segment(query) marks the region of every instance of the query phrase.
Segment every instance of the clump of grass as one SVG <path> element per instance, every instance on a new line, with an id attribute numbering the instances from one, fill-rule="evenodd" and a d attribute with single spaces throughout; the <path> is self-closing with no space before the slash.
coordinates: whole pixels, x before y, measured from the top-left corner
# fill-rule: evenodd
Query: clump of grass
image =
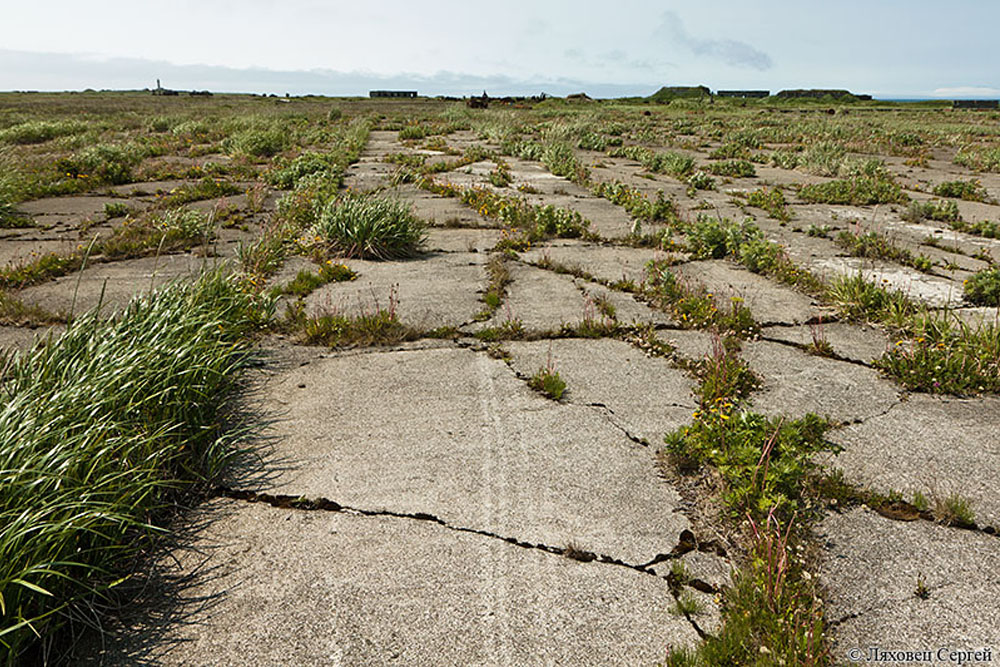
<path id="1" fill-rule="evenodd" d="M 414 215 L 410 205 L 390 198 L 347 192 L 323 206 L 312 232 L 319 242 L 327 246 L 331 250 L 344 256 L 384 260 L 412 256 L 418 253 L 424 241 L 424 223 Z"/>
<path id="2" fill-rule="evenodd" d="M 59 323 L 65 321 L 64 317 L 50 312 L 38 306 L 26 304 L 17 298 L 5 292 L 0 289 L 0 324 L 18 326 L 36 326 Z"/>
<path id="3" fill-rule="evenodd" d="M 56 172 L 72 180 L 85 181 L 91 185 L 104 184 L 118 185 L 132 182 L 132 169 L 144 156 L 144 152 L 134 145 L 98 144 L 84 149 L 69 157 L 59 159 L 55 164 Z"/>
<path id="4" fill-rule="evenodd" d="M 346 265 L 332 262 L 334 260 L 329 260 L 319 266 L 317 271 L 306 269 L 300 270 L 294 279 L 286 285 L 277 290 L 279 294 L 293 295 L 301 298 L 307 296 L 316 289 L 328 283 L 355 280 L 358 275 Z"/>
<path id="5" fill-rule="evenodd" d="M 689 188 L 689 195 L 693 193 L 696 190 L 711 190 L 715 189 L 715 181 L 708 173 L 699 170 L 691 174 L 685 181 Z"/>
<path id="6" fill-rule="evenodd" d="M 36 284 L 71 273 L 81 268 L 84 262 L 84 253 L 78 251 L 70 254 L 62 254 L 54 252 L 39 254 L 29 260 L 0 269 L 0 288 L 19 288 Z"/>
<path id="7" fill-rule="evenodd" d="M 260 158 L 271 158 L 290 146 L 290 142 L 287 134 L 278 129 L 249 129 L 237 133 L 229 137 L 222 142 L 223 149 L 228 153 Z"/>
<path id="8" fill-rule="evenodd" d="M 507 285 L 511 282 L 511 278 L 504 254 L 493 254 L 487 262 L 486 269 L 488 280 L 487 287 L 482 297 L 485 308 L 474 318 L 479 321 L 484 321 L 490 319 L 499 307 L 503 304 Z"/>
<path id="9" fill-rule="evenodd" d="M 339 152 L 334 152 L 322 154 L 317 152 L 307 151 L 290 160 L 277 157 L 274 167 L 265 173 L 265 178 L 268 183 L 282 190 L 287 190 L 295 187 L 299 180 L 306 176 L 318 173 L 343 171 L 343 155 Z"/>
<path id="10" fill-rule="evenodd" d="M 935 509 L 935 518 L 942 523 L 946 525 L 960 527 L 975 527 L 975 514 L 968 499 L 958 494 L 952 494 L 936 502 Z"/>
<path id="11" fill-rule="evenodd" d="M 566 383 L 555 369 L 550 356 L 547 365 L 538 369 L 528 382 L 529 387 L 555 401 L 560 400 L 564 393 L 566 388 Z"/>
<path id="12" fill-rule="evenodd" d="M 194 184 L 187 184 L 174 189 L 161 200 L 162 205 L 169 207 L 179 206 L 190 202 L 216 198 L 238 194 L 242 192 L 241 188 L 231 182 L 221 179 L 206 177 Z"/>
<path id="13" fill-rule="evenodd" d="M 825 297 L 846 318 L 853 321 L 869 322 L 904 321 L 918 313 L 918 307 L 901 293 L 884 289 L 873 281 L 869 281 L 860 273 L 836 276 L 826 288 Z"/>
<path id="14" fill-rule="evenodd" d="M 104 207 L 105 218 L 109 220 L 129 215 L 132 211 L 131 207 L 127 204 L 123 202 L 107 202 Z"/>
<path id="15" fill-rule="evenodd" d="M 978 272 L 964 281 L 964 296 L 971 303 L 983 306 L 1000 306 L 1000 266 L 992 266 Z"/>
<path id="16" fill-rule="evenodd" d="M 34 226 L 34 222 L 31 217 L 18 211 L 16 207 L 8 201 L 0 193 L 0 229 L 26 228 Z"/>
<path id="17" fill-rule="evenodd" d="M 954 201 L 941 201 L 934 200 L 926 202 L 913 201 L 902 215 L 903 219 L 914 223 L 918 223 L 924 220 L 932 220 L 953 223 L 961 222 L 962 218 L 957 205 Z"/>
<path id="18" fill-rule="evenodd" d="M 745 159 L 737 159 L 735 160 L 725 160 L 711 163 L 707 166 L 707 170 L 711 173 L 720 176 L 735 178 L 747 178 L 756 176 L 756 171 L 753 163 Z"/>
<path id="19" fill-rule="evenodd" d="M 489 182 L 494 186 L 498 188 L 506 187 L 510 185 L 513 179 L 508 164 L 503 161 L 498 161 L 495 168 L 489 172 L 488 177 Z"/>
<path id="20" fill-rule="evenodd" d="M 609 155 L 613 157 L 625 157 L 640 162 L 644 168 L 650 172 L 667 174 L 679 180 L 683 180 L 695 171 L 695 162 L 693 158 L 672 152 L 656 152 L 640 146 L 624 146 L 612 150 Z"/>
<path id="21" fill-rule="evenodd" d="M 943 182 L 936 185 L 933 190 L 934 196 L 956 198 L 968 201 L 985 202 L 989 202 L 989 197 L 978 178 L 967 181 L 960 180 Z"/>
<path id="22" fill-rule="evenodd" d="M 876 176 L 858 175 L 850 178 L 835 180 L 824 183 L 803 186 L 798 193 L 802 199 L 809 202 L 860 206 L 865 205 L 896 203 L 904 204 L 910 199 L 903 191 L 900 185 L 887 175 Z"/>
<path id="23" fill-rule="evenodd" d="M 296 307 L 290 307 L 286 315 L 286 325 L 301 332 L 305 344 L 322 345 L 332 347 L 392 345 L 419 338 L 420 332 L 402 322 L 397 315 L 398 298 L 394 289 L 389 296 L 388 304 L 385 308 L 376 300 L 372 305 L 359 305 L 358 312 L 353 314 L 334 309 L 314 316 L 307 316 L 300 301 Z"/>
<path id="24" fill-rule="evenodd" d="M 777 188 L 770 189 L 766 188 L 761 188 L 749 193 L 747 203 L 751 206 L 762 209 L 768 212 L 769 217 L 787 222 L 791 217 L 786 207 L 786 201 L 781 190 Z"/>
<path id="25" fill-rule="evenodd" d="M 873 231 L 863 232 L 858 229 L 849 231 L 841 231 L 836 238 L 837 244 L 844 248 L 852 255 L 858 257 L 884 259 L 897 262 L 924 272 L 929 272 L 932 267 L 932 260 L 924 255 L 915 255 L 907 249 L 898 246 L 892 243 L 886 235 Z"/>
<path id="26" fill-rule="evenodd" d="M 760 385 L 760 379 L 739 355 L 735 339 L 725 339 L 714 335 L 712 352 L 696 363 L 692 369 L 699 383 L 695 391 L 700 407 L 694 417 L 699 418 L 703 413 L 712 414 L 731 411 L 739 400 L 746 398 L 752 391 Z"/>
<path id="27" fill-rule="evenodd" d="M 213 221 L 210 216 L 194 210 L 178 208 L 160 212 L 153 212 L 136 219 L 127 218 L 121 225 L 113 229 L 112 235 L 95 246 L 95 251 L 111 259 L 122 259 L 142 256 L 160 252 L 175 252 L 189 249 L 208 242 L 213 237 Z"/>
<path id="28" fill-rule="evenodd" d="M 523 323 L 519 318 L 515 318 L 508 315 L 507 319 L 497 327 L 487 327 L 480 330 L 474 334 L 476 338 L 485 342 L 495 342 L 507 340 L 515 340 L 523 338 L 526 332 Z"/>
<path id="29" fill-rule="evenodd" d="M 5 662 L 32 661 L 26 650 L 36 638 L 55 642 L 67 619 L 80 614 L 110 590 L 132 560 L 161 529 L 155 526 L 182 494 L 214 479 L 235 451 L 222 432 L 222 414 L 240 371 L 251 359 L 243 342 L 260 304 L 237 288 L 236 283 L 217 271 L 190 283 L 179 283 L 133 301 L 121 315 L 107 321 L 94 314 L 76 319 L 62 336 L 12 359 L 4 371 L 4 401 L 0 411 L 0 450 L 5 458 L 3 483 L 0 487 L 0 594 L 4 611 L 0 618 L 0 656 Z"/>

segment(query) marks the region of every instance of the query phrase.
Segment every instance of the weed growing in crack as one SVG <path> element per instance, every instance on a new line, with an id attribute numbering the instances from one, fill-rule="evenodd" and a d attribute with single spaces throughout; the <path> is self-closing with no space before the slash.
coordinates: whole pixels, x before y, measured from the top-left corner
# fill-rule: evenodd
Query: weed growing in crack
<path id="1" fill-rule="evenodd" d="M 713 346 L 712 352 L 693 365 L 693 372 L 700 383 L 694 392 L 699 399 L 700 410 L 694 414 L 696 419 L 704 415 L 719 415 L 723 421 L 728 420 L 731 412 L 738 401 L 747 397 L 760 383 L 760 379 L 739 355 L 738 340 L 734 338 L 725 338 L 715 335 L 712 340 Z"/>
<path id="2" fill-rule="evenodd" d="M 564 393 L 566 388 L 566 384 L 554 367 L 550 351 L 546 365 L 538 369 L 528 382 L 529 387 L 555 401 L 560 400 Z"/>
<path id="3" fill-rule="evenodd" d="M 930 592 L 926 584 L 926 582 L 922 573 L 918 573 L 916 581 L 916 586 L 914 590 L 914 595 L 921 600 L 927 600 L 930 596 Z"/>
<path id="4" fill-rule="evenodd" d="M 332 347 L 392 345 L 420 338 L 421 332 L 403 323 L 397 315 L 398 302 L 397 289 L 393 288 L 390 292 L 387 306 L 383 307 L 376 298 L 371 305 L 359 304 L 357 312 L 353 314 L 343 312 L 335 308 L 329 308 L 319 315 L 307 315 L 301 301 L 289 307 L 285 316 L 285 328 L 300 332 L 305 343 Z"/>
<path id="5" fill-rule="evenodd" d="M 670 610 L 672 614 L 688 617 L 702 613 L 704 610 L 704 606 L 701 601 L 694 594 L 689 591 L 682 591 L 676 596 L 674 605 Z"/>
<path id="6" fill-rule="evenodd" d="M 983 202 L 990 202 L 990 197 L 978 179 L 972 179 L 968 181 L 955 180 L 943 182 L 936 185 L 932 191 L 935 196 L 961 199 L 966 201 Z"/>
<path id="7" fill-rule="evenodd" d="M 490 319 L 503 303 L 505 297 L 507 285 L 511 282 L 511 278 L 504 254 L 493 254 L 487 262 L 486 271 L 489 279 L 487 288 L 482 297 L 485 308 L 474 316 L 476 321 L 484 321 Z"/>
<path id="8" fill-rule="evenodd" d="M 762 209 L 768 212 L 769 217 L 783 221 L 788 221 L 791 217 L 786 206 L 786 201 L 781 190 L 777 188 L 770 189 L 766 188 L 761 188 L 749 193 L 747 203 L 751 206 Z"/>
<path id="9" fill-rule="evenodd" d="M 835 357 L 835 352 L 833 347 L 826 338 L 823 326 L 822 319 L 818 323 L 809 325 L 810 332 L 812 341 L 806 347 L 808 352 L 815 355 L 825 357 Z"/>
<path id="10" fill-rule="evenodd" d="M 934 514 L 936 519 L 941 523 L 945 525 L 959 527 L 975 527 L 975 514 L 968 499 L 957 494 L 952 494 L 936 501 Z"/>
<path id="11" fill-rule="evenodd" d="M 641 294 L 656 307 L 672 312 L 682 326 L 689 328 L 711 328 L 723 336 L 733 335 L 743 338 L 748 338 L 758 334 L 759 327 L 740 297 L 732 297 L 729 301 L 728 308 L 719 308 L 715 295 L 700 287 L 692 287 L 673 273 L 665 262 L 652 260 L 646 266 L 646 279 Z"/>
<path id="12" fill-rule="evenodd" d="M 308 295 L 318 288 L 328 283 L 355 280 L 358 275 L 345 264 L 335 264 L 331 259 L 319 266 L 317 271 L 306 269 L 300 270 L 294 279 L 286 285 L 277 289 L 277 294 L 292 295 L 302 298 Z"/>

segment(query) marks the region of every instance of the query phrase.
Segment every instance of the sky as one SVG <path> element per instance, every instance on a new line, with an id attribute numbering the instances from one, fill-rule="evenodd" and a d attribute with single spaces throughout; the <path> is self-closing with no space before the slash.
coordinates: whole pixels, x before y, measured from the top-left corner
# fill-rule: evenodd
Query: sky
<path id="1" fill-rule="evenodd" d="M 649 95 L 664 85 L 706 85 L 713 89 L 843 88 L 884 98 L 931 97 L 1000 97 L 995 34 L 1000 21 L 1000 3 L 989 0 L 721 0 L 617 0 L 599 3 L 588 0 L 457 0 L 155 0 L 46 0 L 39 2 L 0 0 L 0 90 L 142 89 L 154 87 L 158 77 L 167 88 L 284 94 L 365 95 L 372 89 L 414 89 L 423 95 L 495 95 L 587 93 L 595 97 Z"/>

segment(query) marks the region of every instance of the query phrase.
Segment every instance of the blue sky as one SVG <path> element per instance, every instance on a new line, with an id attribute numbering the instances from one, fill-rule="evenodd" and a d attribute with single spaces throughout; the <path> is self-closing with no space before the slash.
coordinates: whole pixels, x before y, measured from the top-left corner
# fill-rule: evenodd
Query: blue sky
<path id="1" fill-rule="evenodd" d="M 989 0 L 877 0 L 797 1 L 705 0 L 698 2 L 623 0 L 602 3 L 561 0 L 488 2 L 442 0 L 345 2 L 326 0 L 174 0 L 168 3 L 139 0 L 49 0 L 37 3 L 5 3 L 0 31 L 0 90 L 152 87 L 159 76 L 167 87 L 224 91 L 356 95 L 378 87 L 416 88 L 423 94 L 471 94 L 485 89 L 494 94 L 587 92 L 597 96 L 649 94 L 662 85 L 704 84 L 714 89 L 832 87 L 881 96 L 1000 97 L 1000 73 L 996 68 L 996 26 L 1000 24 L 1000 4 Z"/>

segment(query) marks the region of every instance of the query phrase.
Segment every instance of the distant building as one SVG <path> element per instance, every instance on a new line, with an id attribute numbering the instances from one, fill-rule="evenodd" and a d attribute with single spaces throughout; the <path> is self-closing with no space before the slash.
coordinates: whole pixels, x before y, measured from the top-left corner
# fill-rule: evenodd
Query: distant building
<path id="1" fill-rule="evenodd" d="M 770 91 L 766 90 L 720 90 L 715 94 L 719 97 L 724 98 L 766 98 L 770 96 Z"/>
<path id="2" fill-rule="evenodd" d="M 370 98 L 417 98 L 417 91 L 403 91 L 381 90 L 374 90 L 370 92 Z"/>
<path id="3" fill-rule="evenodd" d="M 996 100 L 953 100 L 953 109 L 991 110 L 995 110 L 1000 108 L 1000 101 Z"/>
<path id="4" fill-rule="evenodd" d="M 647 98 L 645 98 L 653 102 L 667 103 L 675 99 L 701 99 L 705 97 L 711 97 L 711 90 L 706 86 L 700 85 L 698 86 L 666 86 L 662 87 L 655 93 Z"/>
<path id="5" fill-rule="evenodd" d="M 858 99 L 857 96 L 846 90 L 840 89 L 795 89 L 793 90 L 783 90 L 775 95 L 779 98 L 819 98 L 828 97 L 838 99 Z"/>
<path id="6" fill-rule="evenodd" d="M 157 79 L 157 86 L 152 92 L 153 95 L 162 96 L 176 96 L 179 94 L 178 91 L 163 88 L 159 79 Z"/>

